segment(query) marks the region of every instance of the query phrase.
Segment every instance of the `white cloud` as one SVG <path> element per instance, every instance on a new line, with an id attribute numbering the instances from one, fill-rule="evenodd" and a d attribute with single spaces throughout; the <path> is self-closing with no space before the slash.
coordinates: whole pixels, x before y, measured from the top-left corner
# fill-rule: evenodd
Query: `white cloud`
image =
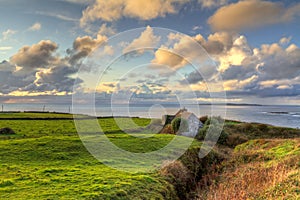
<path id="1" fill-rule="evenodd" d="M 146 31 L 143 31 L 139 37 L 135 39 L 123 49 L 123 53 L 128 53 L 136 49 L 142 49 L 140 50 L 142 51 L 138 50 L 139 53 L 142 53 L 144 50 L 144 48 L 155 46 L 160 41 L 160 37 L 155 35 L 154 36 L 153 29 L 149 26 L 147 26 L 145 30 Z"/>
<path id="2" fill-rule="evenodd" d="M 60 20 L 73 22 L 77 22 L 80 20 L 72 17 L 57 13 L 44 12 L 36 11 L 38 12 L 34 12 L 36 13 L 34 14 L 47 16 L 51 17 L 56 18 Z"/>
<path id="3" fill-rule="evenodd" d="M 284 37 L 280 39 L 279 43 L 283 45 L 290 43 L 290 42 L 292 38 L 290 37 Z"/>
<path id="4" fill-rule="evenodd" d="M 17 33 L 17 31 L 10 29 L 7 30 L 3 32 L 2 31 L 3 40 L 7 40 L 8 39 L 13 35 L 16 33 Z"/>
<path id="5" fill-rule="evenodd" d="M 11 50 L 13 48 L 10 46 L 0 46 L 0 51 L 4 51 Z"/>
<path id="6" fill-rule="evenodd" d="M 115 31 L 112 27 L 107 26 L 107 25 L 105 22 L 104 25 L 103 23 L 99 29 L 98 34 L 102 35 L 106 35 L 106 36 L 110 35 L 114 35 L 116 33 L 116 29 Z"/>
<path id="7" fill-rule="evenodd" d="M 10 62 L 22 68 L 22 71 L 31 71 L 36 69 L 37 68 L 44 68 L 48 67 L 49 63 L 53 62 L 56 58 L 52 54 L 57 50 L 58 46 L 57 44 L 49 40 L 43 40 L 38 43 L 31 46 L 25 46 L 20 49 L 17 53 L 10 58 Z"/>
<path id="8" fill-rule="evenodd" d="M 39 22 L 35 23 L 30 27 L 27 29 L 30 31 L 37 31 L 41 29 L 42 27 L 41 23 L 37 23 Z"/>
<path id="9" fill-rule="evenodd" d="M 184 3 L 189 2 L 186 0 L 150 0 L 152 1 L 146 0 L 96 0 L 93 4 L 87 7 L 83 12 L 82 18 L 80 20 L 81 25 L 83 26 L 90 22 L 95 21 L 99 19 L 105 21 L 114 21 L 119 19 L 123 17 L 127 17 L 142 20 L 150 20 L 159 17 L 163 17 L 167 14 L 172 14 L 178 12 L 177 6 L 179 7 Z"/>
<path id="10" fill-rule="evenodd" d="M 204 27 L 200 26 L 194 26 L 192 29 L 193 31 L 200 30 Z"/>
<path id="11" fill-rule="evenodd" d="M 73 47 L 72 49 L 68 49 L 67 51 L 70 55 L 69 61 L 72 65 L 74 64 L 78 64 L 81 60 L 82 59 L 86 57 L 92 52 L 101 44 L 107 41 L 107 37 L 103 35 L 99 34 L 97 34 L 97 36 L 95 39 L 89 36 L 77 37 L 73 43 Z M 108 53 L 110 53 L 113 51 L 110 47 L 106 47 L 105 51 Z"/>
<path id="12" fill-rule="evenodd" d="M 242 29 L 246 29 L 253 28 L 274 24 L 286 22 L 290 21 L 300 13 L 300 5 L 299 3 L 292 7 L 288 8 L 283 7 L 280 2 L 274 2 L 258 0 L 245 0 L 230 4 L 220 8 L 208 19 L 208 23 L 212 29 L 217 31 L 222 30 L 231 30 L 238 31 Z"/>

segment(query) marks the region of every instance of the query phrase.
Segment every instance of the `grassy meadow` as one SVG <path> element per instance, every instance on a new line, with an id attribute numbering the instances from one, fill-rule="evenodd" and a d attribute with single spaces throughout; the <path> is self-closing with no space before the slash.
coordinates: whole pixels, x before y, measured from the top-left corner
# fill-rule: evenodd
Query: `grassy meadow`
<path id="1" fill-rule="evenodd" d="M 138 168 L 142 167 L 143 163 L 136 163 L 137 168 L 136 172 L 131 173 L 114 169 L 102 164 L 89 153 L 78 136 L 72 116 L 68 114 L 46 113 L 0 113 L 0 128 L 9 127 L 14 130 L 16 134 L 6 135 L 0 135 L 0 199 L 225 199 L 300 199 L 300 169 L 300 130 L 276 127 L 261 124 L 226 121 L 224 129 L 227 135 L 223 143 L 218 145 L 209 155 L 202 159 L 197 156 L 202 143 L 200 141 L 185 137 L 181 137 L 182 143 L 191 142 L 192 144 L 188 151 L 175 162 L 166 162 L 161 170 L 153 170 L 149 173 L 139 172 Z M 109 140 L 117 146 L 125 150 L 135 153 L 151 152 L 159 149 L 170 143 L 175 137 L 171 134 L 157 134 L 148 138 L 150 132 L 146 132 L 142 129 L 135 130 L 138 126 L 146 127 L 151 123 L 151 119 L 133 118 L 120 118 L 116 119 L 118 123 L 112 118 L 101 118 L 97 120 Z M 86 127 L 93 126 L 89 119 L 84 119 Z M 168 155 L 162 155 L 167 161 Z M 182 148 L 180 143 L 176 148 Z M 122 125 L 122 131 L 118 125 Z M 131 134 L 126 134 L 123 130 Z M 135 127 L 131 120 L 136 124 Z"/>
<path id="2" fill-rule="evenodd" d="M 0 136 L 0 156 L 1 160 L 0 181 L 0 199 L 109 199 L 121 199 L 125 197 L 129 197 L 138 199 L 159 198 L 170 195 L 166 181 L 158 177 L 155 173 L 151 174 L 136 174 L 121 172 L 108 167 L 102 164 L 89 154 L 83 145 L 77 134 L 73 120 L 26 120 L 27 117 L 39 118 L 40 117 L 70 117 L 70 115 L 59 115 L 53 114 L 47 115 L 39 113 L 35 114 L 29 113 L 9 114 L 9 118 L 24 118 L 24 120 L 0 120 L 0 127 L 10 127 L 18 134 Z M 101 119 L 100 122 L 106 129 L 109 132 L 121 133 L 112 119 Z M 122 143 L 129 143 L 132 138 L 122 135 Z M 140 124 L 149 123 L 149 120 L 140 119 L 136 119 Z M 148 146 L 142 146 L 146 149 Z M 133 148 L 140 148 L 136 146 Z"/>

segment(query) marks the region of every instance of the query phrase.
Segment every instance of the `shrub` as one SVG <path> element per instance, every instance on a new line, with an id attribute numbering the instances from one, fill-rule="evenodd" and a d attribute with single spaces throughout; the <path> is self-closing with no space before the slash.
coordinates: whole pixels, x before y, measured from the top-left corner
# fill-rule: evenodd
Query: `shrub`
<path id="1" fill-rule="evenodd" d="M 208 116 L 206 115 L 207 116 L 203 116 L 198 119 L 201 121 L 204 125 L 207 120 L 208 120 Z"/>
<path id="2" fill-rule="evenodd" d="M 213 117 L 206 120 L 206 121 L 203 128 L 199 129 L 198 133 L 196 137 L 197 139 L 201 140 L 205 139 L 205 138 L 209 140 L 214 141 L 218 139 L 217 143 L 222 144 L 226 144 L 226 142 L 228 135 L 224 130 L 222 124 L 223 126 L 224 120 L 220 117 Z M 207 135 L 208 134 L 210 135 Z"/>
<path id="3" fill-rule="evenodd" d="M 1 128 L 0 131 L 0 135 L 9 135 L 16 134 L 11 128 L 7 127 L 5 128 Z"/>
<path id="4" fill-rule="evenodd" d="M 251 123 L 242 123 L 238 125 L 240 131 L 242 131 L 246 133 L 248 133 L 252 131 L 254 127 L 253 126 Z"/>
<path id="5" fill-rule="evenodd" d="M 265 124 L 258 124 L 257 127 L 260 131 L 267 132 L 268 130 L 268 126 Z"/>
<path id="6" fill-rule="evenodd" d="M 172 128 L 171 124 L 167 124 L 163 129 L 161 132 L 165 134 L 174 134 L 174 132 Z"/>
<path id="7" fill-rule="evenodd" d="M 178 197 L 181 199 L 186 199 L 186 196 L 189 190 L 189 186 L 193 183 L 191 183 L 192 178 L 190 173 L 188 169 L 183 165 L 181 161 L 176 160 L 174 161 L 166 161 L 162 166 L 160 170 L 160 174 L 167 178 L 167 179 L 175 188 L 177 192 Z"/>
<path id="8" fill-rule="evenodd" d="M 186 119 L 180 118 L 175 118 L 171 123 L 173 131 L 176 133 L 179 132 L 179 133 L 183 132 L 188 131 L 188 121 Z"/>
<path id="9" fill-rule="evenodd" d="M 234 147 L 240 144 L 244 143 L 248 141 L 248 138 L 245 136 L 241 134 L 236 133 L 234 134 L 228 135 L 226 142 L 229 147 Z"/>

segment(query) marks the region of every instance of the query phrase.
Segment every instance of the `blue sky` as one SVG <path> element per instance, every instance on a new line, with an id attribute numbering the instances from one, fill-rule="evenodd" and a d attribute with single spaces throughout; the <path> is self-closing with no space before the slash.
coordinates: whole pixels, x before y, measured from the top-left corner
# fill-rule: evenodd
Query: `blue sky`
<path id="1" fill-rule="evenodd" d="M 91 77 L 97 80 L 96 74 L 88 70 L 79 75 L 78 84 L 73 91 L 74 82 L 80 67 L 85 62 L 88 55 L 93 54 L 99 44 L 104 43 L 111 37 L 130 29 L 144 27 L 131 41 L 124 37 L 123 48 L 151 45 L 160 36 L 155 33 L 155 27 L 168 28 L 188 35 L 205 49 L 216 64 L 214 72 L 209 75 L 220 77 L 213 84 L 222 84 L 222 90 L 226 92 L 227 100 L 233 102 L 273 104 L 299 104 L 300 88 L 300 3 L 295 0 L 274 1 L 252 0 L 235 1 L 227 0 L 172 0 L 168 1 L 156 0 L 152 1 L 144 0 L 90 0 L 86 1 L 72 0 L 0 0 L 0 101 L 4 103 L 27 102 L 53 102 L 53 100 L 70 101 L 71 95 L 77 92 L 87 93 L 91 92 Z M 96 92 L 101 96 L 109 97 L 114 93 L 130 91 L 136 96 L 140 94 L 142 100 L 146 95 L 148 101 L 157 101 L 166 100 L 179 91 L 186 95 L 186 99 L 191 101 L 210 102 L 211 100 L 223 102 L 224 98 L 215 99 L 208 95 L 205 81 L 194 71 L 190 71 L 189 64 L 179 59 L 177 64 L 174 55 L 164 53 L 159 49 L 151 51 L 137 52 L 132 56 L 125 56 L 117 62 L 113 64 L 115 69 L 106 72 L 104 80 L 97 85 Z M 192 54 L 193 48 L 182 36 L 173 39 L 172 44 L 165 49 L 179 53 L 190 50 L 189 59 L 194 60 L 200 59 Z M 180 72 L 189 84 L 182 84 L 182 78 L 170 73 L 162 73 L 163 69 L 151 68 L 153 64 L 168 65 L 170 69 Z M 139 76 L 128 73 L 135 65 L 143 63 L 150 63 L 139 72 Z M 107 45 L 102 51 L 112 57 L 114 47 L 120 44 Z M 127 81 L 118 82 L 118 76 L 123 73 Z M 190 98 L 190 89 L 197 94 L 197 98 Z M 216 89 L 210 94 L 218 94 L 220 90 Z M 213 70 L 206 65 L 205 72 Z M 158 41 L 162 48 L 167 45 Z M 165 86 L 172 84 L 171 89 Z M 133 90 L 133 85 L 139 89 Z M 138 40 L 133 44 L 134 39 Z"/>

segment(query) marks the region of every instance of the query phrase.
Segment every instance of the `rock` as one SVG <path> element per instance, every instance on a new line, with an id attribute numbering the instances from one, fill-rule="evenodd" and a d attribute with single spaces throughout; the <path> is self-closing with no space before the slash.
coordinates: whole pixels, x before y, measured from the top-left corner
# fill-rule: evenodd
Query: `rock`
<path id="1" fill-rule="evenodd" d="M 16 134 L 11 128 L 5 127 L 7 128 L 1 128 L 0 131 L 0 135 L 9 135 Z"/>

